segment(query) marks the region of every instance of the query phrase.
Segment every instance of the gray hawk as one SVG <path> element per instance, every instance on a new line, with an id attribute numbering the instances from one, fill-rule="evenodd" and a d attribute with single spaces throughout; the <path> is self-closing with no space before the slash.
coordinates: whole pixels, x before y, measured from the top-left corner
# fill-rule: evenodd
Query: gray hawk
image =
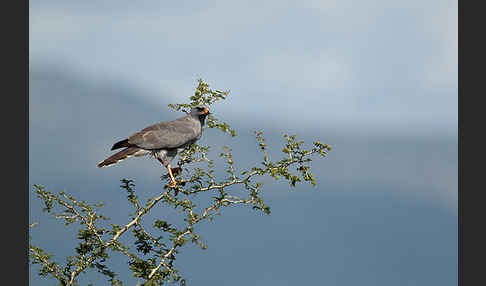
<path id="1" fill-rule="evenodd" d="M 192 108 L 186 116 L 170 121 L 158 123 L 147 127 L 140 131 L 131 135 L 126 139 L 120 141 L 114 144 L 111 150 L 126 148 L 97 164 L 99 168 L 111 166 L 127 158 L 151 155 L 163 164 L 168 170 L 171 181 L 171 183 L 166 186 L 173 187 L 177 186 L 173 174 L 173 170 L 170 164 L 173 159 L 183 150 L 197 141 L 201 136 L 206 117 L 209 113 L 209 108 L 202 104 Z"/>

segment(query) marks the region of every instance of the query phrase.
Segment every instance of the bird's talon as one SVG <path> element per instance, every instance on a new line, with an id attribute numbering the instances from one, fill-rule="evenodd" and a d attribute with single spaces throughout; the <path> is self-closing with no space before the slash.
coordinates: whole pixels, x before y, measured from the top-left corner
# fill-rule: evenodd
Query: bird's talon
<path id="1" fill-rule="evenodd" d="M 173 188 L 177 186 L 177 182 L 175 180 L 171 180 L 170 183 L 166 184 L 164 188 L 171 187 L 169 188 Z"/>

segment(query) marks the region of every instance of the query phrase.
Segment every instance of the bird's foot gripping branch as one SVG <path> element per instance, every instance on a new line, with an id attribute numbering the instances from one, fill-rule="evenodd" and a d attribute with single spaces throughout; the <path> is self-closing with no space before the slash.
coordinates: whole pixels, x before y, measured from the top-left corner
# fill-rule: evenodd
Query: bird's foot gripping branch
<path id="1" fill-rule="evenodd" d="M 316 185 L 316 181 L 310 166 L 313 156 L 324 157 L 331 148 L 326 144 L 315 142 L 306 149 L 303 141 L 298 141 L 295 135 L 284 135 L 284 144 L 281 148 L 281 157 L 277 160 L 271 160 L 262 132 L 255 132 L 256 143 L 255 147 L 261 151 L 262 160 L 242 171 L 233 159 L 232 150 L 225 146 L 220 154 L 213 160 L 210 147 L 193 144 L 185 148 L 180 155 L 178 166 L 183 171 L 175 175 L 176 185 L 149 199 L 145 203 L 140 200 L 135 191 L 134 180 L 122 179 L 121 187 L 126 193 L 128 202 L 131 207 L 130 219 L 123 223 L 108 223 L 109 218 L 101 214 L 102 204 L 91 204 L 73 197 L 63 192 L 56 194 L 39 185 L 34 185 L 34 191 L 43 203 L 45 212 L 54 214 L 54 218 L 63 221 L 66 225 L 77 224 L 79 228 L 76 238 L 77 243 L 72 256 L 66 257 L 65 262 L 53 261 L 52 256 L 39 247 L 31 244 L 29 248 L 29 256 L 31 264 L 39 264 L 39 275 L 54 278 L 62 285 L 78 285 L 78 279 L 81 274 L 91 277 L 97 272 L 106 276 L 112 285 L 123 285 L 121 274 L 126 273 L 126 269 L 110 269 L 107 262 L 116 252 L 126 257 L 127 265 L 133 276 L 139 278 L 139 285 L 160 285 L 170 282 L 178 282 L 186 284 L 175 264 L 177 255 L 187 243 L 194 243 L 205 249 L 205 245 L 197 231 L 198 224 L 204 221 L 211 221 L 226 207 L 239 205 L 247 206 L 270 215 L 270 207 L 265 204 L 261 196 L 263 184 L 259 179 L 266 177 L 288 181 L 290 188 L 306 182 Z M 173 109 L 186 111 L 200 104 L 209 106 L 226 97 L 229 93 L 210 89 L 208 85 L 200 80 L 195 93 L 190 99 L 190 103 L 169 105 Z M 175 208 L 183 219 L 173 222 L 164 217 L 150 220 L 147 216 L 153 209 L 162 207 Z M 236 132 L 226 123 L 220 121 L 211 114 L 207 118 L 207 128 L 217 129 L 236 137 Z M 223 160 L 216 163 L 223 163 L 224 172 L 216 164 L 215 160 Z M 185 195 L 177 196 L 171 192 L 172 189 Z M 124 243 L 120 242 L 122 236 Z"/>

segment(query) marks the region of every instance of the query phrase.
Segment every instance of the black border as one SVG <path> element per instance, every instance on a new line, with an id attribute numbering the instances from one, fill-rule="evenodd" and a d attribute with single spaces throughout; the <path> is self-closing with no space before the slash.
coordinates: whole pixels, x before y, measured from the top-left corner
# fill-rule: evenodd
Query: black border
<path id="1" fill-rule="evenodd" d="M 479 56 L 485 51 L 483 26 L 484 10 L 479 7 L 475 7 L 470 4 L 480 2 L 458 1 L 459 24 L 458 85 L 458 180 L 459 185 L 458 194 L 458 267 L 459 285 L 486 285 L 486 278 L 484 272 L 484 258 L 486 254 L 485 247 L 486 237 L 483 233 L 484 227 L 484 205 L 486 201 L 482 199 L 485 190 L 484 181 L 480 179 L 485 177 L 484 145 L 485 140 L 481 138 L 484 133 L 485 118 L 485 105 L 480 101 L 484 94 L 484 57 Z M 464 6 L 465 2 L 469 5 L 468 10 Z"/>
<path id="2" fill-rule="evenodd" d="M 12 280 L 15 285 L 29 285 L 28 244 L 28 223 L 29 206 L 28 202 L 29 182 L 28 175 L 29 171 L 28 166 L 29 151 L 28 140 L 29 135 L 28 128 L 29 113 L 28 94 L 28 66 L 29 48 L 28 44 L 29 18 L 29 1 L 9 1 L 2 3 L 0 10 L 2 14 L 1 21 L 2 42 L 0 46 L 2 50 L 2 92 L 1 101 L 2 113 L 0 111 L 2 152 L 2 182 L 8 185 L 2 184 L 2 241 L 4 270 L 9 270 L 9 275 L 5 275 L 7 285 Z"/>

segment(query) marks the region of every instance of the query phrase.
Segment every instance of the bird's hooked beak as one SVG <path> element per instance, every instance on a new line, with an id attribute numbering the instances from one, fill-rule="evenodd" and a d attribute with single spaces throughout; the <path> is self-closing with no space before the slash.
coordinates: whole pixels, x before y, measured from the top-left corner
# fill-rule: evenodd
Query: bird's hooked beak
<path id="1" fill-rule="evenodd" d="M 206 115 L 206 114 L 210 114 L 209 110 L 210 109 L 206 108 L 201 112 L 201 114 Z"/>

